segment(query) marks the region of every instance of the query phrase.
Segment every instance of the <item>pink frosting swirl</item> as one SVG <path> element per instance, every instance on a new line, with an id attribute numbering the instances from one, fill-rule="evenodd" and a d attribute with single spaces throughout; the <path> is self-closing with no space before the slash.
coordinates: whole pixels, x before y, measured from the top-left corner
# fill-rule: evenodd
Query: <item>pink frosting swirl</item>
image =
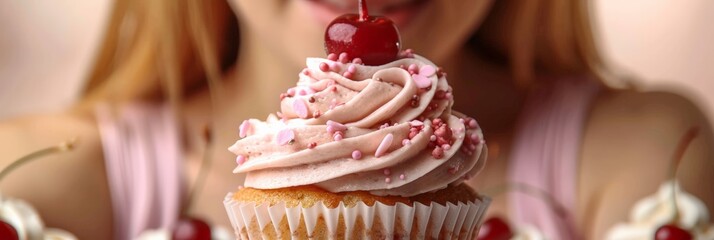
<path id="1" fill-rule="evenodd" d="M 306 68 L 300 73 L 297 85 L 281 95 L 281 112 L 270 115 L 264 122 L 253 118 L 240 124 L 240 139 L 228 149 L 237 155 L 237 166 L 233 173 L 246 173 L 245 187 L 271 189 L 307 185 L 316 185 L 333 192 L 354 191 L 368 191 L 377 195 L 411 196 L 444 188 L 478 174 L 485 162 L 483 135 L 475 120 L 451 110 L 453 98 L 444 74 L 434 64 L 417 54 L 412 58 L 405 58 L 380 66 L 368 66 L 309 57 Z"/>

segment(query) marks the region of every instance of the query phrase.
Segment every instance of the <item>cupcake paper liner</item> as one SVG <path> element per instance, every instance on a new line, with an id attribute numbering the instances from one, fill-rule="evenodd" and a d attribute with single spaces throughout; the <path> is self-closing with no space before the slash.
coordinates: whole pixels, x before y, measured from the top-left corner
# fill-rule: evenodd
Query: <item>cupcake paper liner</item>
<path id="1" fill-rule="evenodd" d="M 224 204 L 237 239 L 403 239 L 473 239 L 483 219 L 484 214 L 490 203 L 490 199 L 486 197 L 464 203 L 442 205 L 434 202 L 427 205 L 417 202 L 412 205 L 400 203 L 391 206 L 377 202 L 372 207 L 360 202 L 354 206 L 348 207 L 341 203 L 335 208 L 331 208 L 320 202 L 310 207 L 297 206 L 288 208 L 284 202 L 277 203 L 271 206 L 267 203 L 259 204 L 252 202 L 240 202 L 233 199 L 234 193 L 230 193 L 225 197 Z"/>

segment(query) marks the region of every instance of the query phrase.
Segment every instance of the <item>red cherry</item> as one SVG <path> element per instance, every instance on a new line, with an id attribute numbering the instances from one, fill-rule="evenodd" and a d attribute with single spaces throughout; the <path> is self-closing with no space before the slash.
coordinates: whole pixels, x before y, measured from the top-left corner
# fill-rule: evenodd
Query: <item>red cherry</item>
<path id="1" fill-rule="evenodd" d="M 16 240 L 20 240 L 17 232 L 13 226 L 6 222 L 2 221 L 0 221 L 0 239 Z"/>
<path id="2" fill-rule="evenodd" d="M 196 218 L 181 218 L 173 230 L 172 235 L 172 240 L 211 240 L 211 230 L 209 225 L 204 221 L 200 219 Z"/>
<path id="3" fill-rule="evenodd" d="M 689 240 L 693 239 L 693 236 L 687 231 L 675 225 L 671 224 L 667 224 L 662 226 L 658 228 L 654 236 L 655 240 Z"/>
<path id="4" fill-rule="evenodd" d="M 336 18 L 329 24 L 325 32 L 325 47 L 327 54 L 337 54 L 346 53 L 349 59 L 360 58 L 365 65 L 381 65 L 396 60 L 400 49 L 400 36 L 396 27 L 392 21 L 387 18 L 380 16 L 369 16 L 365 0 L 359 0 L 360 4 L 360 14 L 346 14 Z"/>
<path id="5" fill-rule="evenodd" d="M 509 240 L 513 235 L 511 230 L 507 223 L 500 218 L 496 217 L 493 217 L 486 220 L 481 227 L 478 235 L 477 240 Z"/>

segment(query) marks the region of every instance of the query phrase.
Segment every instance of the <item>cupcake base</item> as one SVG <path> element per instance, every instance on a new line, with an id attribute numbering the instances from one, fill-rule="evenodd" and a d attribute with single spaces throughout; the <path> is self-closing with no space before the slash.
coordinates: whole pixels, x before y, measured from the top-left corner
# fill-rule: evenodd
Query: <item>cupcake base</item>
<path id="1" fill-rule="evenodd" d="M 461 184 L 432 193 L 421 194 L 413 197 L 375 196 L 365 192 L 331 193 L 316 187 L 302 187 L 268 190 L 245 188 L 227 195 L 224 201 L 232 226 L 238 239 L 473 239 L 482 220 L 484 213 L 490 202 L 488 198 L 480 197 L 466 185 Z"/>

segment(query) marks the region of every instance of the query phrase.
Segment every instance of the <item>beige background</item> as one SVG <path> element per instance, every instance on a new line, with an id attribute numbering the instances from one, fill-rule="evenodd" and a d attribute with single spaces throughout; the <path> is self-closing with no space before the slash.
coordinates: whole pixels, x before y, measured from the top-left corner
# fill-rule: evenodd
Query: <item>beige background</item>
<path id="1" fill-rule="evenodd" d="M 111 0 L 62 0 L 52 1 L 34 0 L 14 1 L 0 1 L 0 119 L 15 115 L 59 110 L 71 103 L 77 95 L 90 64 L 111 6 Z M 714 1 L 706 0 L 667 1 L 663 0 L 595 0 L 594 5 L 602 50 L 617 69 L 641 79 L 651 89 L 673 89 L 694 99 L 704 107 L 710 118 L 714 118 L 714 25 Z"/>

